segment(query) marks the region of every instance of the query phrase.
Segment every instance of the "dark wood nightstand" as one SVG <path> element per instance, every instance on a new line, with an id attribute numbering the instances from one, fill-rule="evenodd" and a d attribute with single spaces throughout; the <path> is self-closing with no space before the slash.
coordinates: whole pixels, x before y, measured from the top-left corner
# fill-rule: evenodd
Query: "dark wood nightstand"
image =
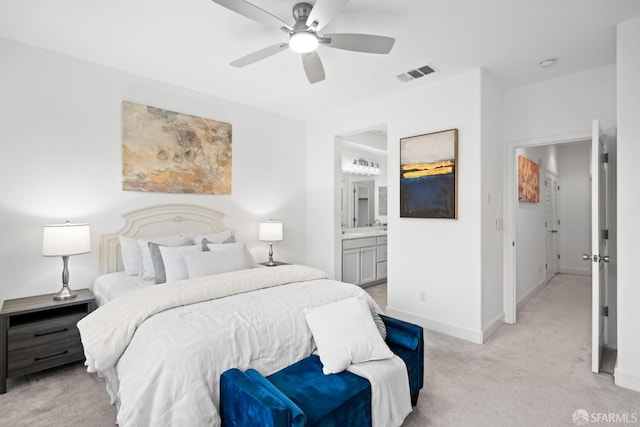
<path id="1" fill-rule="evenodd" d="M 53 301 L 53 294 L 14 299 L 4 301 L 0 315 L 0 394 L 6 393 L 6 379 L 20 376 L 84 359 L 84 354 L 79 332 L 76 326 L 77 322 L 96 308 L 95 298 L 89 289 L 77 290 L 77 298 L 61 301 Z"/>
<path id="2" fill-rule="evenodd" d="M 274 261 L 275 265 L 267 265 L 267 263 L 266 262 L 260 263 L 258 264 L 269 267 L 273 267 L 283 265 L 290 265 L 287 263 L 278 261 Z"/>

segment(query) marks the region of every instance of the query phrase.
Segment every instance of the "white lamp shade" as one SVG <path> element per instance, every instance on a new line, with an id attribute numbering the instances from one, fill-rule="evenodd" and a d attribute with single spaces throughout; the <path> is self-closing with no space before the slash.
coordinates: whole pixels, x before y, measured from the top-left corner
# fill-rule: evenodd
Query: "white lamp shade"
<path id="1" fill-rule="evenodd" d="M 90 232 L 89 224 L 84 223 L 76 224 L 66 223 L 64 224 L 44 225 L 42 256 L 63 256 L 87 253 L 91 251 Z"/>
<path id="2" fill-rule="evenodd" d="M 258 239 L 261 241 L 267 241 L 272 242 L 279 241 L 283 240 L 283 227 L 282 222 L 278 221 L 270 221 L 268 222 L 261 222 L 259 225 L 259 234 Z"/>

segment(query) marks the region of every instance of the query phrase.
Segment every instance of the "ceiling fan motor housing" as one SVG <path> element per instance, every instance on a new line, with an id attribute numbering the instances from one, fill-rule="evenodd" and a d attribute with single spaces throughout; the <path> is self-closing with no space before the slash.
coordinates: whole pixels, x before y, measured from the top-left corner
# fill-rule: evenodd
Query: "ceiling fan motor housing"
<path id="1" fill-rule="evenodd" d="M 296 28 L 301 21 L 304 25 L 304 29 L 306 29 L 306 21 L 312 9 L 312 5 L 307 3 L 299 3 L 293 6 L 293 16 L 296 22 L 294 29 L 299 29 Z"/>

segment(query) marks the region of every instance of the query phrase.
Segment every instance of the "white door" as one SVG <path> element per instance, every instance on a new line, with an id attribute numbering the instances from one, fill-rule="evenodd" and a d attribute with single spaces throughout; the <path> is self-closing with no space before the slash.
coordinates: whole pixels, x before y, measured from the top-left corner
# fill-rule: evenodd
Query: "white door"
<path id="1" fill-rule="evenodd" d="M 545 205 L 545 226 L 546 256 L 545 265 L 547 282 L 559 272 L 559 257 L 558 234 L 559 227 L 558 210 L 558 178 L 552 173 L 546 170 L 545 175 L 544 197 Z"/>
<path id="2" fill-rule="evenodd" d="M 594 120 L 592 130 L 591 175 L 592 204 L 591 209 L 591 229 L 592 251 L 591 255 L 587 254 L 582 258 L 589 259 L 592 263 L 592 371 L 598 374 L 604 346 L 604 310 L 607 275 L 605 271 L 608 260 L 607 241 L 605 234 L 607 227 L 606 200 L 607 168 L 604 159 L 606 152 L 604 138 L 598 120 Z"/>

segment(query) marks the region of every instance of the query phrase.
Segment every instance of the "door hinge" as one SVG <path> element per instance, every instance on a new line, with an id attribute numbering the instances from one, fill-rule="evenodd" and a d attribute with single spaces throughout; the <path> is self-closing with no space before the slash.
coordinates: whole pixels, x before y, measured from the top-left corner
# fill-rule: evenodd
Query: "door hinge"
<path id="1" fill-rule="evenodd" d="M 557 258 L 560 259 L 560 254 L 559 255 L 558 253 Z"/>
<path id="2" fill-rule="evenodd" d="M 548 268 L 548 266 L 546 263 L 545 265 L 545 270 L 549 269 Z"/>
<path id="3" fill-rule="evenodd" d="M 559 191 L 560 191 L 560 187 L 558 184 L 557 189 Z"/>
<path id="4" fill-rule="evenodd" d="M 604 163 L 608 163 L 609 158 L 608 153 L 603 153 L 601 156 L 601 162 Z"/>
<path id="5" fill-rule="evenodd" d="M 557 220 L 557 225 L 560 225 L 560 220 Z"/>
<path id="6" fill-rule="evenodd" d="M 602 232 L 602 239 L 604 240 L 608 240 L 609 238 L 609 230 L 607 229 L 603 229 Z"/>
<path id="7" fill-rule="evenodd" d="M 602 314 L 604 317 L 608 317 L 609 313 L 609 308 L 608 306 L 604 306 L 602 310 Z"/>

